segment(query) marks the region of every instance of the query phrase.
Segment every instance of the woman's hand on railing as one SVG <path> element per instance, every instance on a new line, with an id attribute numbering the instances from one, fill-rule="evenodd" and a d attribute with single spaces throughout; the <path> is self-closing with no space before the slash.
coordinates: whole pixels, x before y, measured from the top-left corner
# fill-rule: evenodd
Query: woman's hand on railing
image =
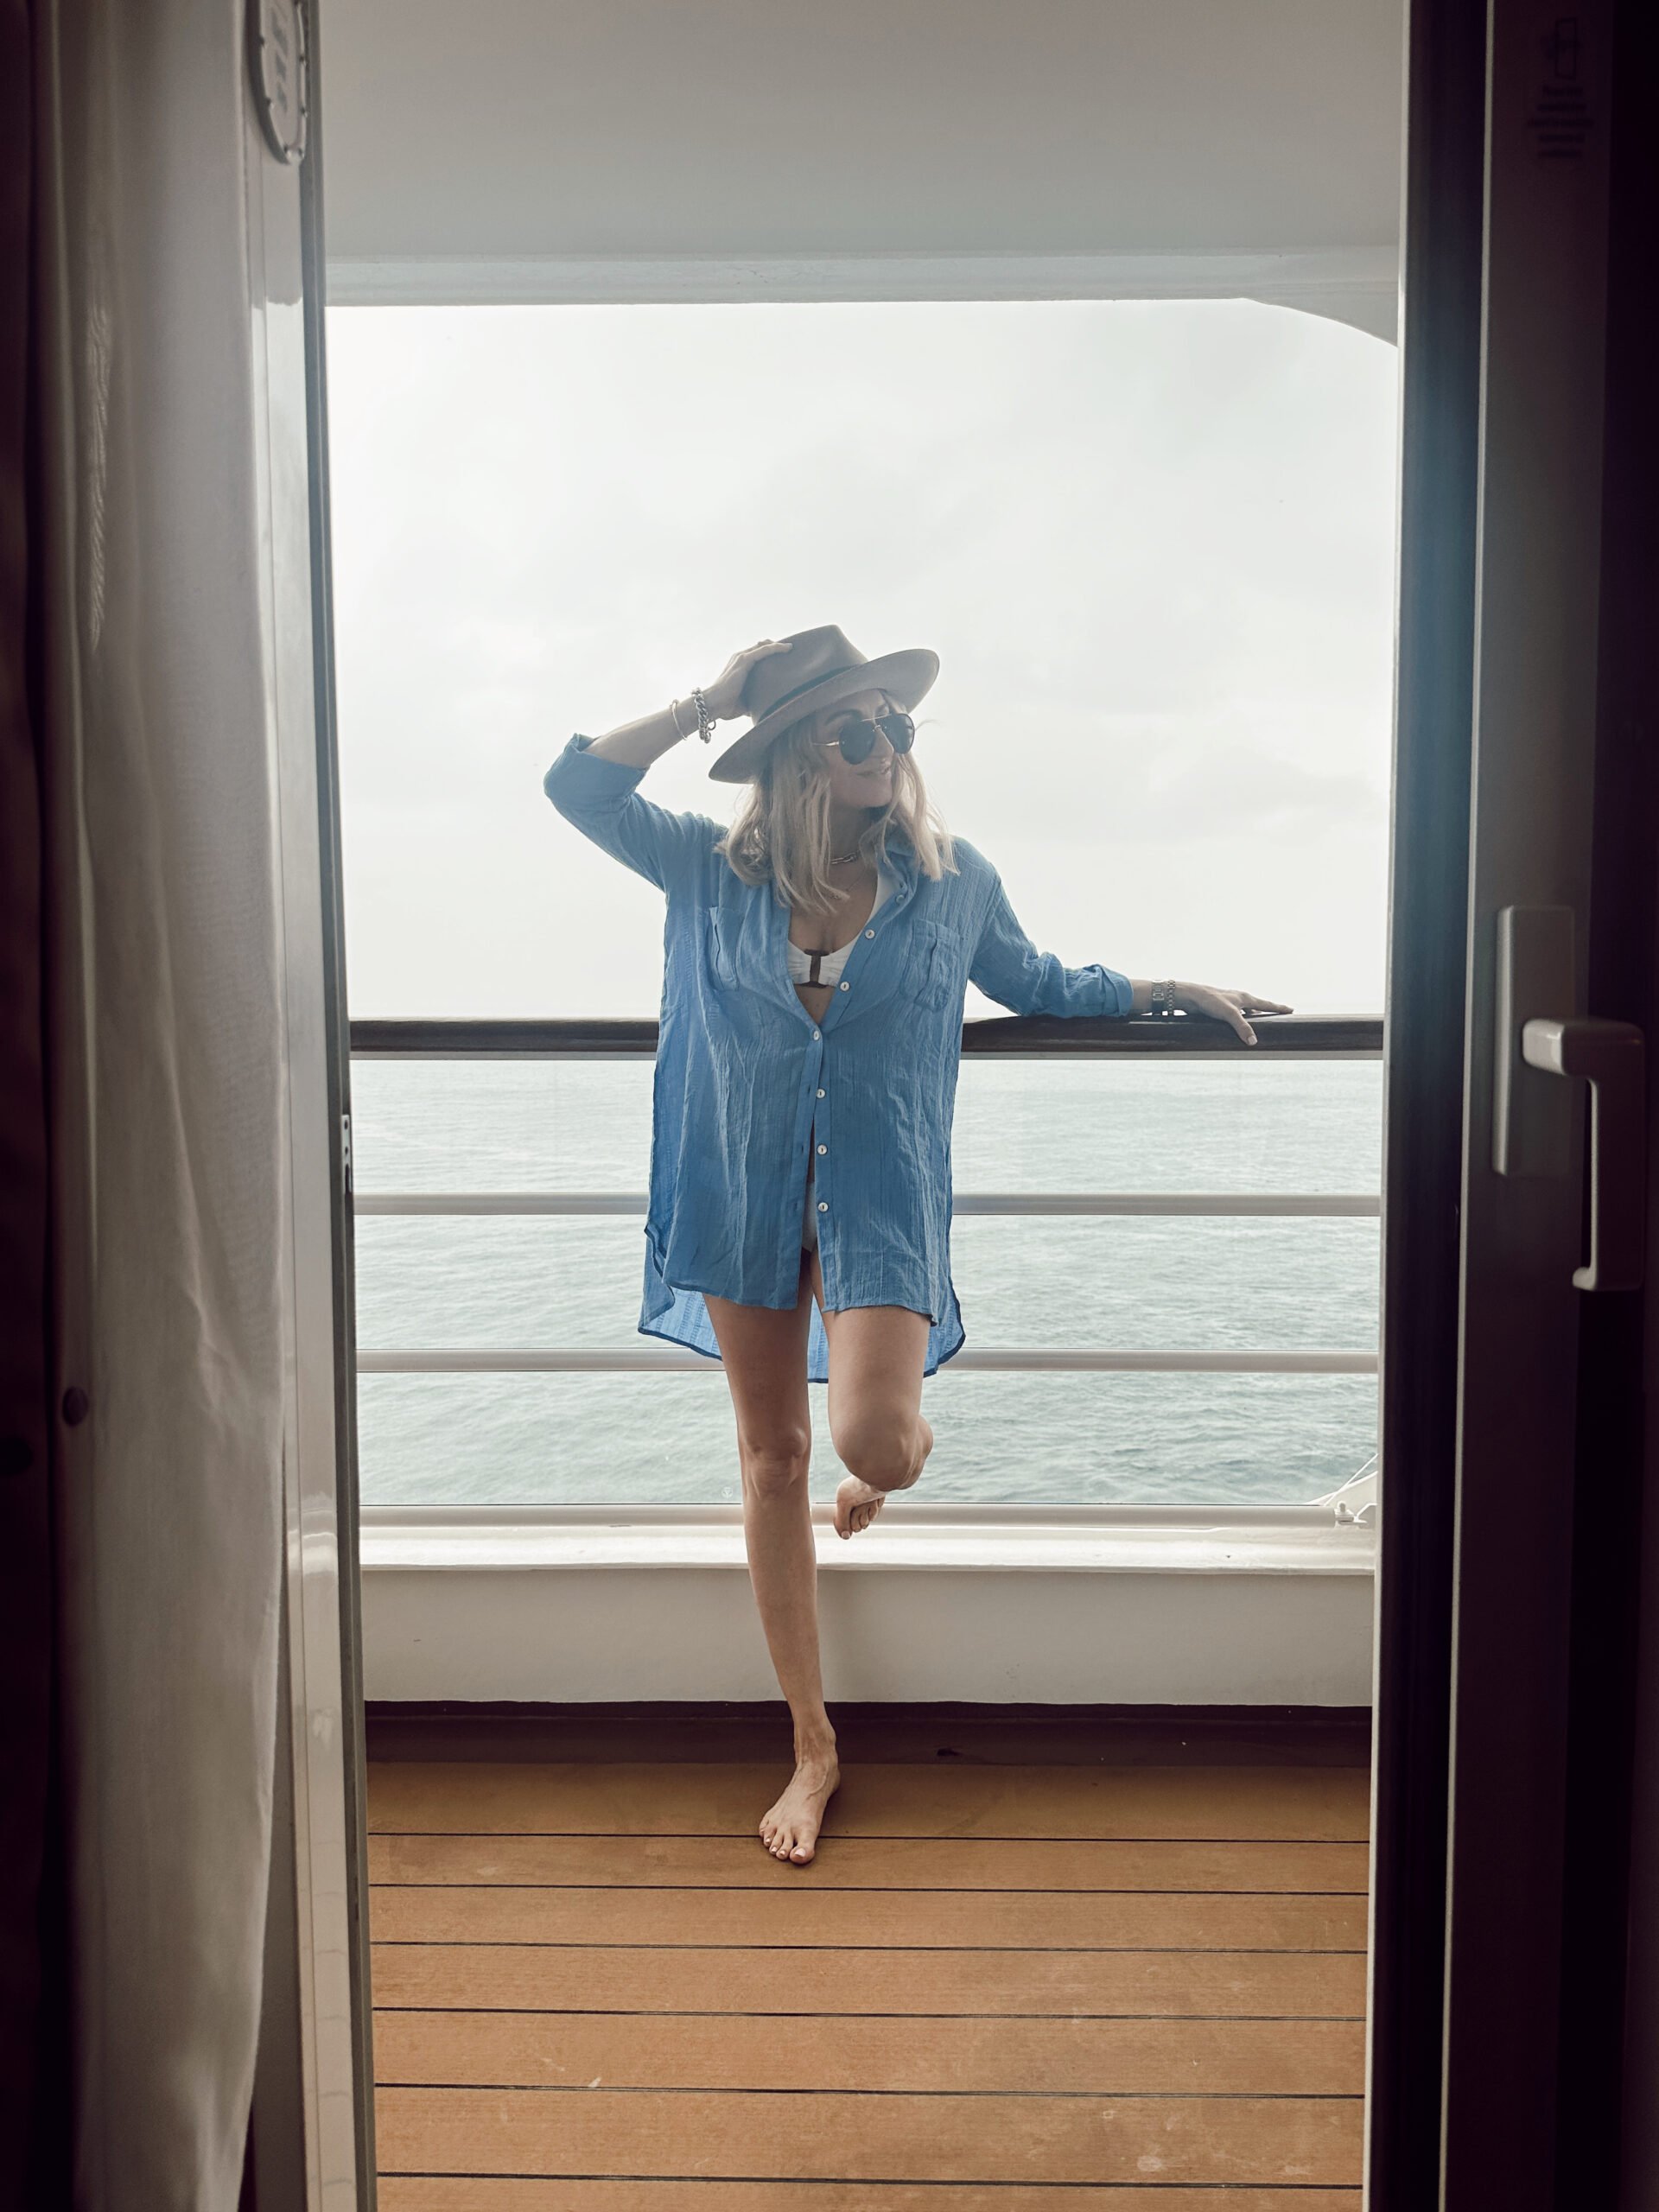
<path id="1" fill-rule="evenodd" d="M 1246 1044 L 1255 1044 L 1256 1035 L 1247 1017 L 1250 1014 L 1290 1014 L 1294 1008 L 1249 991 L 1222 988 L 1200 983 L 1176 982 L 1173 1004 L 1178 1010 L 1226 1022 Z M 1145 1014 L 1150 1011 L 1153 982 L 1133 978 L 1132 1014 Z"/>

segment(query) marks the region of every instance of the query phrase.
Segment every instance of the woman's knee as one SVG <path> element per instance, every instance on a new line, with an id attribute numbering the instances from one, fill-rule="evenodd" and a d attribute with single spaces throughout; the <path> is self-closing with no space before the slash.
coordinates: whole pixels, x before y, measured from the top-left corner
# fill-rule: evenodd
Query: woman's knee
<path id="1" fill-rule="evenodd" d="M 806 1483 L 809 1472 L 811 1439 L 810 1430 L 804 1427 L 775 1433 L 762 1438 L 740 1437 L 740 1458 L 745 1485 L 762 1497 L 781 1496 Z"/>
<path id="2" fill-rule="evenodd" d="M 880 1417 L 859 1419 L 835 1428 L 833 1438 L 837 1455 L 849 1473 L 875 1490 L 887 1491 L 907 1486 L 916 1473 L 918 1427 L 913 1419 L 906 1423 Z"/>

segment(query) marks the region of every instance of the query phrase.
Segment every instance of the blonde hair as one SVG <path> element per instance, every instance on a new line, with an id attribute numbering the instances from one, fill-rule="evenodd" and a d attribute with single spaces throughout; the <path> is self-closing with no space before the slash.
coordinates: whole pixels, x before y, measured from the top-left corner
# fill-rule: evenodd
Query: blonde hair
<path id="1" fill-rule="evenodd" d="M 753 885 L 772 880 L 782 902 L 809 912 L 823 912 L 849 894 L 829 880 L 830 804 L 829 771 L 815 743 L 819 718 L 816 712 L 787 727 L 767 749 L 728 831 L 715 847 L 740 877 Z M 924 874 L 933 879 L 957 871 L 950 834 L 929 799 L 912 752 L 894 758 L 893 794 L 888 804 L 873 815 L 857 841 L 859 856 L 874 864 L 885 857 L 889 831 L 895 828 L 908 840 Z"/>

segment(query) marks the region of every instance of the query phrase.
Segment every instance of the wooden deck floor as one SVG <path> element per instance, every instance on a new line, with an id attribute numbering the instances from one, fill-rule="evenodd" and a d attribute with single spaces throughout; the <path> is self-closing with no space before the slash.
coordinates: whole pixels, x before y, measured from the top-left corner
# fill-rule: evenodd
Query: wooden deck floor
<path id="1" fill-rule="evenodd" d="M 779 1762 L 424 1764 L 403 1759 L 370 1770 L 378 2138 L 383 2212 L 1055 2212 L 1058 2205 L 1160 2212 L 1359 2212 L 1368 1776 L 1355 1765 L 849 1764 L 817 1860 L 804 1870 L 771 1861 L 752 1832 L 780 1779 Z"/>

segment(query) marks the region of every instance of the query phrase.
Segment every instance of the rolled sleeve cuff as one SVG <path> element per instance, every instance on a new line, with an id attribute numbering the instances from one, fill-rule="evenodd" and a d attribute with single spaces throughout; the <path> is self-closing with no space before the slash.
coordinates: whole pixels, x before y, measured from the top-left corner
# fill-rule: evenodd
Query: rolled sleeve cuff
<path id="1" fill-rule="evenodd" d="M 636 789 L 645 770 L 593 753 L 588 749 L 594 741 L 588 735 L 574 734 L 548 770 L 543 779 L 544 793 L 560 812 L 573 819 L 613 808 Z"/>
<path id="2" fill-rule="evenodd" d="M 1133 1012 L 1133 983 L 1128 976 L 1102 965 L 1101 973 L 1104 982 L 1113 995 L 1114 1003 L 1103 1005 L 1103 1014 L 1111 1018 L 1125 1018 Z"/>

